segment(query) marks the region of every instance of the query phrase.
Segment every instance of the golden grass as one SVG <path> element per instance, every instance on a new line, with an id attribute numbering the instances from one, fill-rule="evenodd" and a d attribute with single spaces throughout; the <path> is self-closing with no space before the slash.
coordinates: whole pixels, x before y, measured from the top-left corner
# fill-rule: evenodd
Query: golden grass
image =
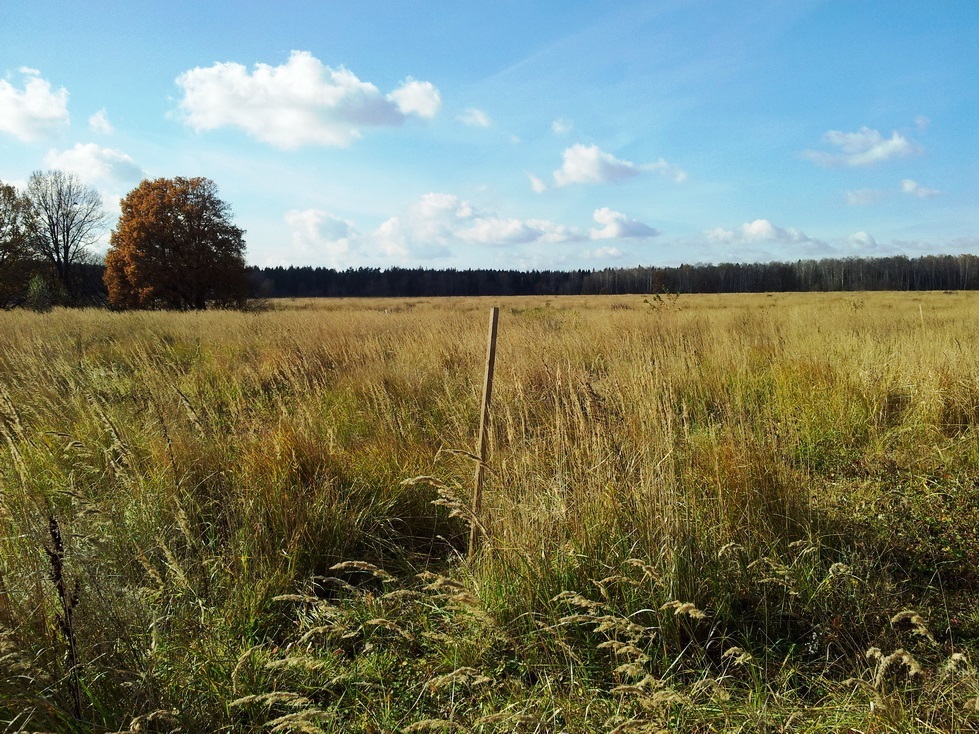
<path id="1" fill-rule="evenodd" d="M 10 729 L 302 731 L 479 730 L 772 731 L 967 731 L 974 725 L 979 683 L 970 662 L 979 630 L 976 602 L 979 353 L 973 348 L 979 293 L 729 295 L 725 296 L 284 301 L 261 313 L 115 313 L 84 311 L 0 312 L 0 715 Z M 463 561 L 487 312 L 490 304 L 502 306 L 481 550 L 472 562 Z M 80 667 L 71 668 L 50 566 L 51 518 L 63 529 L 65 582 L 79 585 L 72 630 Z M 74 716 L 74 679 L 83 682 L 83 716 Z"/>

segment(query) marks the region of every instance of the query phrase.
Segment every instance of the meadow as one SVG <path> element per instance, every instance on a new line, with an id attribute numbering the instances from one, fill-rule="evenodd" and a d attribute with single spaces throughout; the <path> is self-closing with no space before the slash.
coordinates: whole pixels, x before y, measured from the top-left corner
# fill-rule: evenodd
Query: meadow
<path id="1" fill-rule="evenodd" d="M 0 722 L 8 732 L 963 732 L 979 730 L 979 292 L 278 301 L 256 312 L 138 313 L 74 310 L 0 312 Z M 478 518 L 470 506 L 489 306 L 501 307 L 485 494 Z M 478 522 L 483 542 L 468 557 L 469 522 Z"/>

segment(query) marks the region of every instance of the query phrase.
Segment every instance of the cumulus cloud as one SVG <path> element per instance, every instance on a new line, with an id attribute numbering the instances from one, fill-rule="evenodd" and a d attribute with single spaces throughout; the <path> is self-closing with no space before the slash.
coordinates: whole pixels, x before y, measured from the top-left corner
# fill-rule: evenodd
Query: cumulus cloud
<path id="1" fill-rule="evenodd" d="M 404 116 L 415 115 L 422 118 L 433 119 L 441 107 L 441 95 L 431 82 L 425 82 L 417 81 L 409 77 L 402 86 L 388 95 L 388 99 L 392 100 Z"/>
<path id="2" fill-rule="evenodd" d="M 50 168 L 71 171 L 88 183 L 133 183 L 144 177 L 143 171 L 130 156 L 120 151 L 109 148 L 105 148 L 93 143 L 87 144 L 77 144 L 71 149 L 59 152 L 51 149 L 46 155 L 43 162 Z"/>
<path id="3" fill-rule="evenodd" d="M 470 227 L 458 232 L 458 236 L 465 241 L 474 242 L 483 244 L 502 245 L 522 244 L 541 240 L 547 232 L 546 228 L 533 223 L 511 218 L 505 219 L 495 217 L 481 218 L 475 220 Z"/>
<path id="4" fill-rule="evenodd" d="M 477 108 L 469 108 L 456 118 L 461 122 L 469 126 L 486 128 L 491 126 L 492 122 L 487 113 Z"/>
<path id="5" fill-rule="evenodd" d="M 619 159 L 611 154 L 601 150 L 597 145 L 586 145 L 578 143 L 566 149 L 563 153 L 563 166 L 553 173 L 555 185 L 561 187 L 573 184 L 616 183 L 636 177 L 644 171 L 657 172 L 678 182 L 685 180 L 687 176 L 685 172 L 661 158 L 655 162 L 646 164 L 637 164 L 627 160 Z"/>
<path id="6" fill-rule="evenodd" d="M 343 267 L 352 263 L 351 256 L 357 251 L 359 234 L 351 223 L 327 212 L 315 209 L 289 210 L 285 216 L 285 221 L 291 232 L 291 241 L 294 253 L 304 262 L 317 263 L 326 261 L 335 267 Z"/>
<path id="7" fill-rule="evenodd" d="M 925 187 L 913 180 L 904 178 L 901 182 L 901 190 L 905 193 L 922 199 L 935 197 L 941 195 L 943 192 L 939 190 Z"/>
<path id="8" fill-rule="evenodd" d="M 879 244 L 875 238 L 870 234 L 864 231 L 860 231 L 849 235 L 848 242 L 852 248 L 864 252 L 873 251 L 879 249 Z"/>
<path id="9" fill-rule="evenodd" d="M 427 119 L 436 115 L 441 105 L 440 93 L 431 83 L 408 78 L 402 86 L 385 96 L 374 84 L 362 80 L 345 68 L 330 68 L 306 51 L 293 51 L 288 61 L 278 67 L 259 62 L 251 72 L 241 64 L 229 62 L 183 72 L 176 80 L 184 95 L 180 103 L 184 121 L 198 132 L 227 127 L 238 127 L 254 138 L 283 149 L 294 149 L 307 145 L 344 147 L 360 137 L 362 128 L 380 126 L 398 126 L 411 117 Z"/>
<path id="10" fill-rule="evenodd" d="M 606 207 L 594 211 L 593 219 L 602 227 L 591 229 L 591 238 L 595 240 L 610 239 L 639 238 L 648 238 L 660 235 L 661 231 L 651 227 L 639 221 L 631 219 L 624 214 L 612 210 Z"/>
<path id="11" fill-rule="evenodd" d="M 334 267 L 346 267 L 363 263 L 409 264 L 418 260 L 450 257 L 460 249 L 476 247 L 518 248 L 524 245 L 543 245 L 655 237 L 661 232 L 618 212 L 606 208 L 595 210 L 593 218 L 601 226 L 588 231 L 542 219 L 520 219 L 482 210 L 468 201 L 452 194 L 433 192 L 422 196 L 407 211 L 387 219 L 371 232 L 361 234 L 352 223 L 327 212 L 315 209 L 289 211 L 284 218 L 291 233 L 292 255 L 303 262 L 327 263 Z M 594 249 L 595 256 L 607 259 L 622 255 L 618 249 L 609 244 Z"/>
<path id="12" fill-rule="evenodd" d="M 705 233 L 710 242 L 718 244 L 745 244 L 763 242 L 770 242 L 787 244 L 794 243 L 811 243 L 819 242 L 802 231 L 794 228 L 785 228 L 775 225 L 766 219 L 757 219 L 752 222 L 743 224 L 735 230 L 726 230 L 722 228 L 717 228 L 710 230 Z"/>
<path id="13" fill-rule="evenodd" d="M 93 132 L 100 134 L 108 135 L 114 133 L 114 128 L 108 118 L 106 110 L 103 108 L 91 116 L 88 120 L 89 129 Z"/>
<path id="14" fill-rule="evenodd" d="M 25 142 L 32 142 L 46 138 L 67 126 L 70 120 L 67 107 L 69 92 L 63 87 L 55 91 L 49 82 L 41 77 L 38 70 L 24 67 L 18 70 L 23 78 L 23 88 L 19 89 L 6 80 L 0 79 L 0 132 L 5 132 Z"/>
<path id="15" fill-rule="evenodd" d="M 848 206 L 867 206 L 876 202 L 883 197 L 884 192 L 878 190 L 863 188 L 863 189 L 851 190 L 845 191 L 845 199 Z"/>
<path id="16" fill-rule="evenodd" d="M 816 164 L 825 167 L 862 167 L 884 162 L 891 159 L 911 156 L 920 152 L 920 147 L 897 132 L 893 132 L 890 138 L 884 138 L 879 131 L 864 126 L 857 132 L 846 132 L 831 130 L 822 136 L 822 141 L 838 150 L 834 152 L 810 150 L 803 151 L 802 156 Z"/>
<path id="17" fill-rule="evenodd" d="M 381 234 L 399 243 L 429 243 L 446 247 L 462 244 L 497 246 L 543 243 L 549 244 L 614 239 L 647 238 L 659 235 L 660 231 L 609 208 L 597 209 L 592 216 L 600 226 L 587 232 L 574 227 L 559 224 L 543 219 L 522 219 L 500 216 L 493 212 L 483 211 L 455 195 L 442 193 L 430 193 L 423 196 L 404 217 L 393 218 L 383 225 Z"/>
<path id="18" fill-rule="evenodd" d="M 381 233 L 391 241 L 409 245 L 414 252 L 424 243 L 448 249 L 451 245 L 470 244 L 505 246 L 538 242 L 561 242 L 585 239 L 584 235 L 571 228 L 561 226 L 546 220 L 523 220 L 499 216 L 492 212 L 481 211 L 468 202 L 454 195 L 441 193 L 430 193 L 423 196 L 412 208 L 406 217 L 389 220 Z"/>
<path id="19" fill-rule="evenodd" d="M 596 145 L 584 145 L 579 143 L 567 148 L 563 153 L 563 166 L 553 173 L 556 185 L 561 186 L 577 183 L 585 184 L 592 183 L 614 183 L 629 179 L 639 175 L 641 171 L 639 166 L 630 161 L 619 159 L 612 155 L 603 151 Z"/>

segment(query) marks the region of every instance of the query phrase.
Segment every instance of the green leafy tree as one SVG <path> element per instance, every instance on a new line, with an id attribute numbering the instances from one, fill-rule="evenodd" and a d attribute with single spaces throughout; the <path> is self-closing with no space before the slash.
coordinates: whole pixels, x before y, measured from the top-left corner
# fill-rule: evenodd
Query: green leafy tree
<path id="1" fill-rule="evenodd" d="M 110 304 L 118 308 L 152 308 L 203 309 L 209 306 L 241 307 L 248 297 L 249 285 L 244 258 L 244 231 L 233 224 L 230 206 L 219 198 L 216 183 L 206 178 L 180 178 L 145 180 L 122 200 L 122 216 L 110 237 L 110 248 L 106 258 L 105 280 Z"/>
<path id="2" fill-rule="evenodd" d="M 7 308 L 20 302 L 26 297 L 26 286 L 31 267 L 30 251 L 28 247 L 24 221 L 25 209 L 24 201 L 13 186 L 0 182 L 0 308 Z"/>

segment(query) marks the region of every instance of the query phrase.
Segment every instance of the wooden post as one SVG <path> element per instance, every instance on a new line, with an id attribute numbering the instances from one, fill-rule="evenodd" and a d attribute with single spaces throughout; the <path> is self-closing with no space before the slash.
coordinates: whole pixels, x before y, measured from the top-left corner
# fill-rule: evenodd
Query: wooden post
<path id="1" fill-rule="evenodd" d="M 468 554 L 471 559 L 474 554 L 478 543 L 479 535 L 483 485 L 486 462 L 489 414 L 492 392 L 495 362 L 499 307 L 491 307 L 483 392 L 477 452 L 479 462 L 476 473 L 472 505 L 473 517 L 471 521 Z"/>

